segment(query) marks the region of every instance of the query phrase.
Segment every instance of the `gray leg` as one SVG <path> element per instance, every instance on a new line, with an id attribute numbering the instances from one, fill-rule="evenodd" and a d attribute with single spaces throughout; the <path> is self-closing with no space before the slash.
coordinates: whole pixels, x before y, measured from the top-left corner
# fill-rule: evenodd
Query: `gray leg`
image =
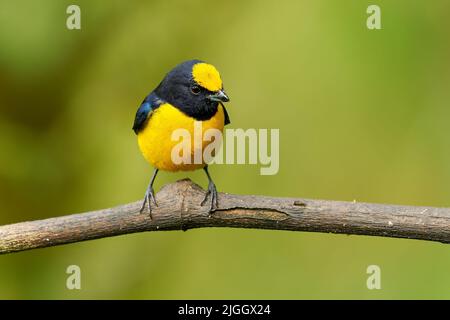
<path id="1" fill-rule="evenodd" d="M 148 211 L 151 218 L 151 214 L 152 210 L 151 205 L 151 201 L 153 202 L 156 207 L 157 205 L 156 200 L 154 195 L 153 184 L 157 174 L 159 170 L 155 169 L 145 194 L 142 206 L 139 213 L 143 213 L 147 203 Z"/>
<path id="2" fill-rule="evenodd" d="M 205 196 L 201 204 L 202 207 L 205 204 L 207 200 L 209 195 L 211 195 L 210 205 L 209 212 L 211 213 L 218 209 L 218 193 L 215 185 L 208 171 L 208 166 L 204 166 L 204 170 L 208 178 L 208 188 Z"/>

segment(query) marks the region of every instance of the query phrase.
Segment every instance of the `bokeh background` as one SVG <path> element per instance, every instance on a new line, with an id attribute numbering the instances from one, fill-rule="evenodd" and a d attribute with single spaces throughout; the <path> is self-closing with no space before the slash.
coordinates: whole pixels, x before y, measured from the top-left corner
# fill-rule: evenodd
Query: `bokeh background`
<path id="1" fill-rule="evenodd" d="M 185 59 L 200 58 L 218 66 L 231 99 L 228 108 L 233 128 L 280 128 L 280 172 L 275 176 L 261 176 L 256 165 L 217 165 L 210 169 L 219 189 L 225 192 L 415 205 L 450 206 L 450 81 L 449 2 L 445 0 L 428 1 L 334 1 L 330 0 L 288 1 L 259 0 L 249 1 L 12 1 L 0 0 L 0 225 L 115 206 L 142 198 L 152 170 L 140 155 L 131 127 L 138 104 L 170 68 Z M 185 232 L 143 233 L 0 256 L 0 298 L 71 299 L 85 298 L 120 299 L 272 298 L 276 299 L 343 298 L 369 299 L 390 298 L 450 298 L 450 246 L 442 244 L 400 239 L 258 230 L 204 229 Z M 82 290 L 66 290 L 66 268 L 73 263 L 82 267 Z M 382 31 L 366 29 L 367 5 L 378 4 L 382 11 Z M 382 290 L 366 289 L 366 267 L 372 263 L 381 266 Z M 72 3 L 81 6 L 81 30 L 66 30 L 66 7 Z M 159 174 L 156 187 L 187 176 L 206 187 L 206 179 L 202 172 L 183 174 Z"/>

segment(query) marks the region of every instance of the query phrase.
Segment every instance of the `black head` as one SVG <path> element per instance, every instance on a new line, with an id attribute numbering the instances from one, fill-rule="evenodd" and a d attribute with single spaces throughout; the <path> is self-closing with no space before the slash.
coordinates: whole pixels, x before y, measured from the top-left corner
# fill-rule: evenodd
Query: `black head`
<path id="1" fill-rule="evenodd" d="M 230 101 L 223 89 L 222 81 L 219 73 L 215 67 L 200 60 L 189 60 L 178 65 L 167 74 L 163 80 L 155 90 L 156 95 L 165 101 L 176 107 L 186 114 L 198 120 L 206 120 L 212 117 L 217 111 L 218 103 Z"/>

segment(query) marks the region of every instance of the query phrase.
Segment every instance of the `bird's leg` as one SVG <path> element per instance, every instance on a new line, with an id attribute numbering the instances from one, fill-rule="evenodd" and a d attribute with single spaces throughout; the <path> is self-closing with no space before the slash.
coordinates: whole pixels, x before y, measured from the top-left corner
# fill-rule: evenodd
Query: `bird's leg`
<path id="1" fill-rule="evenodd" d="M 208 188 L 206 192 L 205 196 L 201 204 L 202 207 L 205 204 L 207 200 L 209 195 L 211 195 L 210 205 L 209 212 L 210 213 L 214 212 L 218 207 L 218 193 L 215 185 L 209 174 L 208 170 L 208 166 L 204 166 L 204 170 L 208 178 Z"/>
<path id="2" fill-rule="evenodd" d="M 157 174 L 159 170 L 155 169 L 145 194 L 142 206 L 140 210 L 141 215 L 145 209 L 147 203 L 148 210 L 151 219 L 152 215 L 151 214 L 152 210 L 151 206 L 151 202 L 153 202 L 156 207 L 157 205 L 156 200 L 154 195 L 153 184 Z"/>

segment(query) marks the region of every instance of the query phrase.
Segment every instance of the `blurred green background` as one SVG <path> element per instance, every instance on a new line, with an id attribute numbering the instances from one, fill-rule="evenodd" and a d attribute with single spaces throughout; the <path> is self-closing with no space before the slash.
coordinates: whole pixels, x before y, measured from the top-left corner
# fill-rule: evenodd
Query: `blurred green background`
<path id="1" fill-rule="evenodd" d="M 280 172 L 273 176 L 261 176 L 257 165 L 216 165 L 210 169 L 219 189 L 225 192 L 415 205 L 450 206 L 450 108 L 449 1 L 331 1 L 135 1 L 0 1 L 0 225 L 109 207 L 141 199 L 152 171 L 141 155 L 131 128 L 137 106 L 169 69 L 185 59 L 200 58 L 218 66 L 231 99 L 228 109 L 234 128 L 280 128 Z M 450 246 L 442 244 L 400 239 L 257 230 L 204 229 L 185 232 L 143 233 L 0 256 L 0 298 L 113 298 L 163 299 L 230 298 L 364 298 L 450 298 Z M 83 290 L 66 290 L 66 270 L 71 263 L 81 266 Z M 366 29 L 367 5 L 378 4 L 382 11 L 382 31 Z M 366 289 L 366 267 L 372 263 L 381 266 L 382 290 Z M 203 172 L 183 174 L 160 173 L 155 188 L 186 176 L 206 187 Z M 82 30 L 66 30 L 67 5 L 80 5 Z"/>

